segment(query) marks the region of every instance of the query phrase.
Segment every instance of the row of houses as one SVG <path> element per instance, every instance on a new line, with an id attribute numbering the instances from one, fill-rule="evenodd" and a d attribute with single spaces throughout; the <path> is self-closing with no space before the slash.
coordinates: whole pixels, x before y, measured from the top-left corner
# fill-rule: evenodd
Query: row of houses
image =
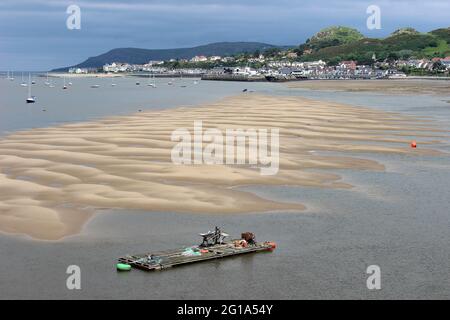
<path id="1" fill-rule="evenodd" d="M 217 55 L 209 56 L 209 57 L 202 55 L 197 55 L 190 59 L 191 60 L 183 59 L 182 59 L 178 61 L 184 62 L 188 62 L 188 61 L 193 63 L 204 62 L 231 62 L 235 61 L 235 58 L 230 56 L 222 57 Z"/>
<path id="2" fill-rule="evenodd" d="M 103 71 L 109 73 L 120 73 L 133 71 L 133 66 L 127 63 L 118 63 L 114 62 L 110 64 L 105 64 L 103 67 Z"/>
<path id="3" fill-rule="evenodd" d="M 86 68 L 71 68 L 67 71 L 71 74 L 86 74 L 91 72 L 93 70 Z"/>
<path id="4" fill-rule="evenodd" d="M 286 75 L 292 74 L 315 78 L 367 78 L 391 76 L 394 74 L 401 76 L 401 73 L 393 70 L 398 70 L 405 66 L 414 68 L 432 70 L 436 68 L 436 62 L 440 65 L 439 70 L 450 70 L 450 57 L 445 58 L 400 60 L 393 62 L 379 62 L 372 65 L 358 65 L 356 61 L 341 61 L 337 66 L 328 66 L 326 62 L 322 60 L 303 62 L 290 60 L 268 61 L 263 68 L 256 70 L 249 67 L 250 60 L 248 60 L 245 67 L 225 67 L 215 68 L 209 71 L 196 68 L 189 68 L 173 70 L 163 67 L 165 61 L 151 61 L 142 65 L 134 65 L 126 63 L 119 63 L 115 62 L 103 66 L 103 71 L 112 73 L 123 72 L 137 72 L 142 71 L 154 73 L 172 73 L 195 74 L 208 73 L 212 74 L 225 73 L 230 73 L 238 75 L 246 75 L 250 76 L 271 74 Z M 189 60 L 193 62 L 216 61 L 228 61 L 235 58 L 230 57 L 210 56 L 212 57 L 200 56 L 196 56 Z M 261 55 L 257 58 L 252 58 L 262 60 L 265 56 Z M 86 72 L 83 70 L 73 70 L 73 72 Z M 173 60 L 176 61 L 189 62 L 187 60 Z"/>
<path id="5" fill-rule="evenodd" d="M 406 75 L 395 69 L 388 69 L 384 70 L 374 68 L 369 65 L 359 65 L 354 61 L 342 61 L 336 66 L 328 66 L 323 60 L 318 61 L 304 62 L 298 64 L 278 65 L 266 66 L 262 68 L 256 69 L 248 67 L 218 67 L 208 71 L 208 74 L 215 75 L 232 74 L 238 76 L 256 77 L 263 76 L 269 76 L 278 79 L 296 79 L 300 78 L 317 79 L 362 79 L 385 78 L 392 78 L 403 77 Z"/>
<path id="6" fill-rule="evenodd" d="M 447 68 L 450 67 L 450 56 L 443 58 L 433 58 L 432 61 L 433 63 L 438 62 L 439 62 L 443 65 L 447 67 Z"/>
<path id="7" fill-rule="evenodd" d="M 443 58 L 423 59 L 419 59 L 399 60 L 394 63 L 394 64 L 397 68 L 406 67 L 411 67 L 419 69 L 424 69 L 431 70 L 435 67 L 436 63 L 440 63 L 442 66 L 448 70 L 450 70 L 450 55 L 449 57 Z"/>
<path id="8" fill-rule="evenodd" d="M 217 56 L 210 56 L 208 57 L 203 55 L 195 56 L 188 61 L 193 62 L 231 62 L 235 61 L 239 62 L 256 63 L 265 63 L 274 64 L 278 63 L 285 64 L 294 64 L 297 62 L 290 60 L 298 58 L 297 53 L 293 52 L 280 52 L 280 56 L 276 58 L 272 57 L 265 57 L 263 53 L 256 56 L 248 58 L 240 57 L 242 58 L 237 58 L 229 56 L 225 57 Z M 183 60 L 178 61 L 184 61 Z"/>

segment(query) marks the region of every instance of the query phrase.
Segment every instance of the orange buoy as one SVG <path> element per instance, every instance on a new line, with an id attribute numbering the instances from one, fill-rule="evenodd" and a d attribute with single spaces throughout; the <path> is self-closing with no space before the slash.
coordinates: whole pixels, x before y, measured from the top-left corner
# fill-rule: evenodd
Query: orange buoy
<path id="1" fill-rule="evenodd" d="M 271 251 L 274 250 L 277 246 L 275 242 L 266 242 L 266 243 L 269 247 L 268 251 L 269 250 Z"/>
<path id="2" fill-rule="evenodd" d="M 416 141 L 412 141 L 411 143 L 411 147 L 414 148 L 418 147 L 417 146 L 417 145 Z"/>

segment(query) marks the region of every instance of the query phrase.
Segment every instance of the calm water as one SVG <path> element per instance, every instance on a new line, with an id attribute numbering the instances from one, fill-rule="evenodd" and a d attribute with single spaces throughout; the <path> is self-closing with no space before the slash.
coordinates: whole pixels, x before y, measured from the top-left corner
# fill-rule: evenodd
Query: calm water
<path id="1" fill-rule="evenodd" d="M 11 130 L 46 126 L 68 122 L 89 120 L 104 116 L 128 114 L 142 110 L 158 109 L 186 105 L 195 105 L 216 100 L 227 96 L 240 94 L 245 87 L 250 90 L 262 88 L 261 84 L 230 82 L 200 82 L 194 85 L 194 79 L 185 78 L 173 80 L 173 85 L 168 85 L 169 79 L 155 79 L 157 89 L 147 86 L 147 79 L 130 77 L 112 79 L 108 78 L 102 78 L 66 79 L 66 84 L 73 83 L 67 90 L 62 90 L 63 84 L 63 79 L 50 79 L 56 87 L 50 88 L 44 84 L 45 78 L 34 77 L 36 84 L 32 86 L 32 95 L 37 96 L 37 102 L 33 104 L 26 104 L 25 100 L 28 94 L 28 87 L 20 87 L 21 79 L 17 78 L 12 82 L 5 79 L 0 79 L 0 133 Z M 98 89 L 91 88 L 92 85 L 100 85 Z M 136 85 L 136 80 L 140 81 L 140 86 Z M 116 86 L 112 87 L 113 82 Z"/>
<path id="2" fill-rule="evenodd" d="M 86 225 L 81 234 L 56 242 L 31 241 L 22 237 L 0 235 L 0 246 L 2 270 L 0 274 L 0 298 L 158 298 L 162 299 L 181 298 L 279 299 L 350 298 L 356 299 L 401 298 L 450 298 L 450 162 L 448 156 L 432 157 L 412 157 L 401 155 L 356 154 L 361 157 L 377 160 L 386 165 L 386 172 L 334 170 L 355 186 L 354 190 L 336 190 L 283 187 L 260 187 L 247 189 L 264 197 L 305 203 L 309 208 L 301 214 L 287 213 L 236 215 L 202 215 L 118 210 L 100 213 Z M 450 104 L 443 102 L 450 97 L 400 96 L 360 93 L 339 93 L 289 89 L 281 84 L 201 82 L 195 86 L 185 78 L 187 89 L 175 84 L 172 89 L 163 79 L 157 89 L 134 86 L 135 79 L 120 79 L 116 88 L 106 87 L 111 80 L 75 79 L 69 91 L 65 92 L 59 88 L 46 88 L 38 84 L 35 93 L 39 100 L 35 106 L 24 105 L 26 89 L 0 79 L 0 131 L 14 130 L 70 121 L 77 121 L 107 115 L 134 112 L 137 108 L 148 109 L 200 103 L 239 93 L 245 87 L 258 92 L 285 95 L 297 95 L 401 112 L 419 117 L 429 116 L 435 119 L 441 128 L 450 129 Z M 279 246 L 273 253 L 259 254 L 176 268 L 164 272 L 148 273 L 135 270 L 129 273 L 117 273 L 114 268 L 115 258 L 124 254 L 171 248 L 199 242 L 197 233 L 210 229 L 218 224 L 234 236 L 245 230 L 255 231 L 258 240 L 274 240 Z M 78 264 L 82 271 L 82 291 L 68 291 L 65 286 L 67 265 Z M 382 274 L 382 290 L 367 291 L 365 269 L 372 264 L 380 265 Z M 450 153 L 449 140 L 437 147 Z M 91 82 L 106 84 L 98 89 L 89 89 Z M 45 105 L 47 112 L 40 111 Z"/>

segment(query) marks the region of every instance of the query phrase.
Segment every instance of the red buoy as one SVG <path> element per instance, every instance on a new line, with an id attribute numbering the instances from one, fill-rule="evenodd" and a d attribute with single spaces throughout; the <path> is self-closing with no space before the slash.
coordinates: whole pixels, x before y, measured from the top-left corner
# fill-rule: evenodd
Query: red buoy
<path id="1" fill-rule="evenodd" d="M 411 143 L 411 147 L 414 148 L 418 147 L 417 146 L 417 145 L 416 141 L 412 141 Z"/>
<path id="2" fill-rule="evenodd" d="M 268 250 L 270 251 L 274 251 L 272 250 L 276 249 L 277 246 L 275 242 L 266 242 L 265 244 L 269 246 Z"/>

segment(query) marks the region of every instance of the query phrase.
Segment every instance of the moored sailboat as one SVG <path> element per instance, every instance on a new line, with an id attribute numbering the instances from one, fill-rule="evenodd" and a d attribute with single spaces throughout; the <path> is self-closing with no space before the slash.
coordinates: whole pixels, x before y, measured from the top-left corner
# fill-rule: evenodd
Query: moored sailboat
<path id="1" fill-rule="evenodd" d="M 46 80 L 44 84 L 48 86 L 50 85 L 50 83 L 48 77 L 48 71 L 46 74 Z"/>
<path id="2" fill-rule="evenodd" d="M 27 87 L 27 84 L 24 80 L 24 74 L 22 71 L 22 81 L 20 85 L 23 87 Z"/>
<path id="3" fill-rule="evenodd" d="M 36 97 L 31 95 L 31 74 L 29 74 L 28 89 L 28 96 L 26 100 L 26 103 L 35 103 L 36 101 Z"/>

